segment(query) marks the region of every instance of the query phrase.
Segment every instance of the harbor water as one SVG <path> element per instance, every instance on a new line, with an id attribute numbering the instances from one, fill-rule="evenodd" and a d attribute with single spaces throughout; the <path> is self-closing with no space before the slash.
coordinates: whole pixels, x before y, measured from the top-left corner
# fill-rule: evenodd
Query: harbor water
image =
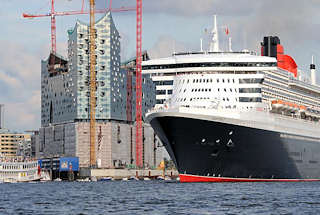
<path id="1" fill-rule="evenodd" d="M 183 183 L 151 180 L 153 181 L 116 181 L 94 182 L 59 182 L 0 184 L 0 214 L 77 214 L 81 215 L 88 214 L 278 214 L 320 214 L 320 182 L 280 183 Z"/>

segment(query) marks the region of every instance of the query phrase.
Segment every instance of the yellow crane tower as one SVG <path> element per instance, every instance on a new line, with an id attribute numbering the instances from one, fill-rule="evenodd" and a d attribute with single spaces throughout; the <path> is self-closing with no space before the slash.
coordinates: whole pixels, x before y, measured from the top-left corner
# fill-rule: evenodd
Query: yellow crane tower
<path id="1" fill-rule="evenodd" d="M 94 26 L 95 24 L 95 0 L 90 0 L 90 166 L 95 168 L 96 164 L 95 142 L 96 130 L 96 121 L 95 117 L 96 101 L 96 74 L 95 70 L 96 64 L 95 43 L 95 34 L 96 34 Z"/>

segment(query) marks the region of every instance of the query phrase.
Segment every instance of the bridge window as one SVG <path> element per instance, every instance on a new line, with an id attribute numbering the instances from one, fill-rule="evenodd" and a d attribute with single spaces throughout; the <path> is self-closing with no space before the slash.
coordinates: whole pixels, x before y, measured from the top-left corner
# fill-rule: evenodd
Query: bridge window
<path id="1" fill-rule="evenodd" d="M 260 97 L 239 97 L 239 102 L 262 102 L 262 98 Z"/>
<path id="2" fill-rule="evenodd" d="M 261 88 L 240 88 L 239 91 L 239 93 L 261 93 Z"/>
<path id="3" fill-rule="evenodd" d="M 264 79 L 254 78 L 250 79 L 239 79 L 239 83 L 241 84 L 245 84 L 260 83 L 261 84 L 262 83 Z"/>

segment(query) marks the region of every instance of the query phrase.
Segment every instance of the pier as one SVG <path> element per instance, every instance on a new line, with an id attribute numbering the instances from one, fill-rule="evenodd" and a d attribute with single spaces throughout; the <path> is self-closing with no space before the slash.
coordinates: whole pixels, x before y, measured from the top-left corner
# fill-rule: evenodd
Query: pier
<path id="1" fill-rule="evenodd" d="M 178 175 L 179 175 L 177 170 L 165 170 L 167 171 L 159 170 L 150 170 L 130 169 L 99 169 L 81 168 L 79 172 L 79 177 L 82 178 L 90 178 L 94 177 L 98 179 L 106 177 L 110 177 L 115 180 L 122 180 L 120 179 L 135 177 L 139 179 L 147 178 L 154 179 L 164 175 L 169 177 L 173 179 L 178 177 Z"/>

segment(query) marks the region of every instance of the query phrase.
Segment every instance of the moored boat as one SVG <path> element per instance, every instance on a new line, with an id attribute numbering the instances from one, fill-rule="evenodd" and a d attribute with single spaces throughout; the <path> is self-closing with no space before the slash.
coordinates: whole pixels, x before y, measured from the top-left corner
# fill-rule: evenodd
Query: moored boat
<path id="1" fill-rule="evenodd" d="M 6 182 L 8 183 L 23 182 L 27 182 L 40 180 L 40 168 L 37 160 L 36 159 L 20 157 L 0 157 L 0 181 Z"/>

